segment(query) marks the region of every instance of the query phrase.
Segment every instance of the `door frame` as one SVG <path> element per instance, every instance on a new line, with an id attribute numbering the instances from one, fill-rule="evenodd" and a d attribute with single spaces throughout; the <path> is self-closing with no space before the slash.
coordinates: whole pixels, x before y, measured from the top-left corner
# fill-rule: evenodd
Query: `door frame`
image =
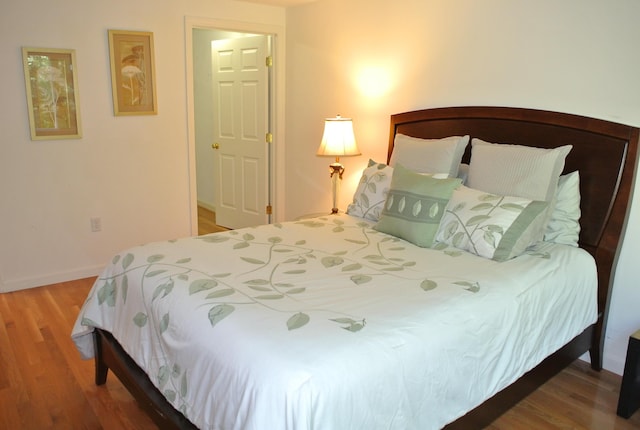
<path id="1" fill-rule="evenodd" d="M 268 155 L 270 178 L 270 188 L 272 211 L 271 222 L 283 222 L 284 208 L 284 141 L 285 111 L 284 107 L 285 43 L 285 31 L 284 27 L 274 25 L 186 16 L 185 21 L 187 109 L 189 192 L 189 206 L 191 235 L 198 235 L 195 133 L 195 114 L 193 68 L 193 28 L 272 35 L 272 52 L 273 64 L 271 72 L 271 98 L 269 107 L 271 111 L 270 126 L 273 137 L 273 142 L 270 146 Z"/>

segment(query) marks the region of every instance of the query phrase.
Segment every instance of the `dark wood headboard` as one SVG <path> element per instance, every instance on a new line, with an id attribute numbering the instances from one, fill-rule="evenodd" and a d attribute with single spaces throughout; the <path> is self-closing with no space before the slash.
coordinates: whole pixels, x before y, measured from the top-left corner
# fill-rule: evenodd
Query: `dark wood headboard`
<path id="1" fill-rule="evenodd" d="M 574 146 L 567 157 L 564 173 L 579 170 L 581 196 L 580 245 L 595 257 L 598 269 L 599 281 L 598 303 L 599 318 L 596 328 L 591 353 L 592 367 L 601 369 L 604 332 L 615 263 L 624 232 L 634 180 L 640 129 L 629 126 L 570 114 L 529 109 L 497 107 L 453 107 L 422 110 L 391 115 L 388 158 L 393 150 L 394 135 L 398 133 L 420 138 L 438 138 L 456 135 L 467 135 L 495 143 L 508 143 L 545 148 L 550 148 L 570 144 Z M 462 162 L 470 162 L 471 145 L 469 145 Z"/>

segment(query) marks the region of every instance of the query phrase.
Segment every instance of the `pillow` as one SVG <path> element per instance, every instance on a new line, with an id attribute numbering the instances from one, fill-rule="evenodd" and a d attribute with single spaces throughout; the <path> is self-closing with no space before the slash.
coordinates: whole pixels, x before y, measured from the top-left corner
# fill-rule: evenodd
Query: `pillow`
<path id="1" fill-rule="evenodd" d="M 394 169 L 386 164 L 377 163 L 370 159 L 368 166 L 363 172 L 360 180 L 353 197 L 353 202 L 347 206 L 347 214 L 356 216 L 374 221 L 378 221 L 389 190 Z"/>
<path id="2" fill-rule="evenodd" d="M 463 184 L 465 184 L 468 178 L 469 164 L 463 163 L 462 162 L 459 166 L 458 173 L 456 176 L 461 179 Z"/>
<path id="3" fill-rule="evenodd" d="M 550 149 L 537 148 L 510 144 L 493 144 L 474 138 L 472 142 L 472 152 L 468 175 L 467 185 L 471 188 L 501 195 L 524 197 L 530 199 L 551 202 L 555 195 L 559 177 L 564 167 L 565 158 L 571 149 L 571 145 Z"/>
<path id="4" fill-rule="evenodd" d="M 446 172 L 450 177 L 454 178 L 457 176 L 458 168 L 466 147 L 469 142 L 469 136 L 455 136 L 439 139 L 422 139 L 408 136 L 401 134 L 396 134 L 394 141 L 394 146 L 389 165 L 394 166 L 401 163 L 404 167 L 417 172 L 428 173 L 441 173 Z"/>
<path id="5" fill-rule="evenodd" d="M 394 168 L 382 163 L 378 163 L 370 159 L 367 167 L 364 171 L 354 194 L 352 203 L 347 206 L 347 214 L 367 219 L 374 221 L 378 221 L 390 187 Z M 448 177 L 448 174 L 423 174 L 443 179 Z"/>
<path id="6" fill-rule="evenodd" d="M 438 179 L 406 169 L 401 164 L 397 164 L 394 169 L 390 189 L 378 223 L 374 226 L 376 230 L 399 237 L 422 247 L 430 247 L 433 243 L 442 215 L 453 190 L 462 184 L 459 178 Z"/>
<path id="7" fill-rule="evenodd" d="M 544 235 L 544 241 L 574 246 L 578 246 L 580 227 L 579 221 L 581 214 L 580 203 L 579 172 L 577 171 L 559 177 L 554 209 L 553 207 L 550 219 L 546 227 Z"/>
<path id="8" fill-rule="evenodd" d="M 547 202 L 535 201 L 521 197 L 502 196 L 462 186 L 455 190 L 447 206 L 434 240 L 496 261 L 505 261 L 520 255 L 531 245 L 537 242 L 541 236 L 544 225 Z"/>

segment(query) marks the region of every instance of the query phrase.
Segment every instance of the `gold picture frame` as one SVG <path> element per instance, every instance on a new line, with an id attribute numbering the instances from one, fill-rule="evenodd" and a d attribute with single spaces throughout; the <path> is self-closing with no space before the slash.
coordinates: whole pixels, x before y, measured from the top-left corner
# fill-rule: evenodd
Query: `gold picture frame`
<path id="1" fill-rule="evenodd" d="M 33 140 L 64 139 L 81 138 L 81 126 L 79 110 L 79 95 L 77 83 L 75 50 L 69 49 L 58 49 L 23 47 L 22 51 L 31 138 Z"/>
<path id="2" fill-rule="evenodd" d="M 153 32 L 108 30 L 114 115 L 118 116 L 125 115 L 157 115 L 157 107 L 155 79 Z"/>

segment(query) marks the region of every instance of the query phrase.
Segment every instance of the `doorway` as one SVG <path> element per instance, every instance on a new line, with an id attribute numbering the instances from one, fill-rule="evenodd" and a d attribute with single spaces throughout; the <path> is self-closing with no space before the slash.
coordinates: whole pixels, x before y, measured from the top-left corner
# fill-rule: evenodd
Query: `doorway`
<path id="1" fill-rule="evenodd" d="M 221 191 L 225 185 L 221 179 L 228 174 L 213 170 L 220 167 L 219 157 L 221 144 L 215 136 L 214 118 L 219 118 L 214 114 L 212 60 L 212 41 L 217 40 L 247 38 L 251 36 L 261 35 L 268 39 L 272 58 L 275 57 L 276 40 L 282 29 L 260 25 L 244 24 L 235 29 L 227 23 L 214 20 L 197 20 L 187 18 L 186 32 L 187 40 L 187 87 L 189 102 L 190 200 L 192 235 L 198 234 L 198 207 L 211 211 L 217 211 L 220 200 Z M 263 186 L 250 189 L 244 196 L 240 194 L 239 199 L 248 196 L 254 197 L 257 192 L 263 193 L 266 205 L 253 205 L 258 221 L 242 221 L 255 224 L 277 221 L 281 198 L 278 200 L 278 190 L 283 182 L 275 169 L 282 147 L 283 142 L 278 133 L 283 116 L 278 114 L 283 111 L 278 94 L 275 89 L 278 78 L 274 65 L 270 72 L 272 82 L 270 84 L 271 96 L 266 98 L 265 103 L 267 127 L 274 141 L 269 146 L 263 139 L 262 143 L 266 146 L 264 179 L 258 177 L 256 182 Z M 245 225 L 226 225 L 232 228 L 239 228 Z M 263 134 L 259 137 L 266 140 L 267 136 Z M 229 185 L 234 182 L 229 179 Z"/>

